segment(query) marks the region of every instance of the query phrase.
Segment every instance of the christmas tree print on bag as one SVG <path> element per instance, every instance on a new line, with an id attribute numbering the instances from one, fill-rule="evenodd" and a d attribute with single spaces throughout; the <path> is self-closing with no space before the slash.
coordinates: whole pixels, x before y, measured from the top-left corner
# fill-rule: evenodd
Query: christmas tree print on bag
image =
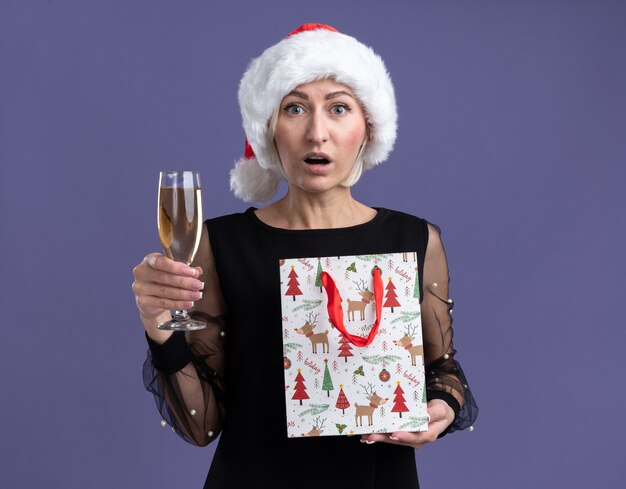
<path id="1" fill-rule="evenodd" d="M 410 431 L 426 431 L 427 422 L 417 253 L 411 251 L 402 253 L 281 259 L 279 264 L 283 326 L 283 362 L 285 381 L 286 424 L 288 437 L 345 436 L 377 432 Z"/>

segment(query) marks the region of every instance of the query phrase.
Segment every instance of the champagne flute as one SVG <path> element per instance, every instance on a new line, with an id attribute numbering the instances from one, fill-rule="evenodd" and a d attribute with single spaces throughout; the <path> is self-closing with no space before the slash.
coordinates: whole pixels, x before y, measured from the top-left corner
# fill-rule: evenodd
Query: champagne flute
<path id="1" fill-rule="evenodd" d="M 195 171 L 178 171 L 161 171 L 159 179 L 158 204 L 158 231 L 160 240 L 166 255 L 173 260 L 183 262 L 190 266 L 194 258 L 199 246 L 203 222 L 201 190 L 199 173 Z M 183 331 L 201 329 L 206 327 L 206 323 L 191 318 L 186 310 L 175 310 L 170 320 L 158 324 L 157 328 L 161 330 Z"/>

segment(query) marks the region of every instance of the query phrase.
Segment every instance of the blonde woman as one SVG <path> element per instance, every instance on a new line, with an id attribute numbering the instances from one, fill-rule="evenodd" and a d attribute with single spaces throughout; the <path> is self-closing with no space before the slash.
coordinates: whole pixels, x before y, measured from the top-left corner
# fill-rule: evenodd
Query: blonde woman
<path id="1" fill-rule="evenodd" d="M 231 173 L 231 190 L 244 201 L 271 203 L 206 221 L 198 255 L 192 268 L 152 252 L 135 268 L 133 289 L 149 346 L 144 375 L 146 386 L 155 396 L 164 420 L 187 441 L 203 447 L 220 437 L 206 481 L 205 488 L 293 487 L 330 488 L 358 487 L 403 489 L 419 487 L 414 451 L 452 431 L 469 428 L 476 418 L 477 408 L 455 354 L 448 291 L 448 267 L 438 229 L 422 218 L 383 208 L 374 208 L 354 199 L 350 191 L 363 172 L 386 160 L 396 140 L 397 112 L 393 85 L 382 60 L 371 48 L 327 25 L 305 24 L 252 61 L 240 82 L 239 99 L 246 138 L 245 153 Z M 418 268 L 429 419 L 427 431 L 366 434 L 358 436 L 287 437 L 284 390 L 282 326 L 277 260 L 287 257 L 337 256 L 396 252 L 415 249 Z M 208 328 L 187 333 L 162 331 L 155 326 L 179 309 L 188 309 L 208 323 Z M 286 180 L 286 194 L 273 201 L 279 181 Z"/>

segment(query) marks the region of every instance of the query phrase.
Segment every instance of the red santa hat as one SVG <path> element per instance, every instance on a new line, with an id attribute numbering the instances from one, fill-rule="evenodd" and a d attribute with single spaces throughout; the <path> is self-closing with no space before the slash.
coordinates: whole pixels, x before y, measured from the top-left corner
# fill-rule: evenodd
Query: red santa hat
<path id="1" fill-rule="evenodd" d="M 244 157 L 237 161 L 230 173 L 230 187 L 236 196 L 247 202 L 265 202 L 272 199 L 282 178 L 281 165 L 273 143 L 268 137 L 270 119 L 274 111 L 284 97 L 299 85 L 322 79 L 331 78 L 351 88 L 355 96 L 364 107 L 370 131 L 370 138 L 363 154 L 363 169 L 369 169 L 385 160 L 394 146 L 397 128 L 397 111 L 393 84 L 382 59 L 369 47 L 350 36 L 340 33 L 332 27 L 324 24 L 304 24 L 293 31 L 285 38 L 251 61 L 240 82 L 238 97 L 246 137 Z"/>

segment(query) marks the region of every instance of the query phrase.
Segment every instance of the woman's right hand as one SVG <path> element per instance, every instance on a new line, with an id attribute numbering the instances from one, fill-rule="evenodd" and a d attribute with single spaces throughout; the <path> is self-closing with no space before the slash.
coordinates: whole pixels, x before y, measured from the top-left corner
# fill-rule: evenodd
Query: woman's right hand
<path id="1" fill-rule="evenodd" d="M 202 275 L 202 269 L 198 267 L 189 267 L 184 263 L 174 261 L 159 253 L 150 253 L 133 270 L 134 280 L 132 287 L 141 319 L 149 336 L 158 341 L 163 342 L 170 336 L 171 332 L 157 330 L 156 325 L 163 321 L 170 319 L 172 310 L 186 310 L 192 308 L 195 301 L 201 298 L 204 283 L 197 279 Z"/>

